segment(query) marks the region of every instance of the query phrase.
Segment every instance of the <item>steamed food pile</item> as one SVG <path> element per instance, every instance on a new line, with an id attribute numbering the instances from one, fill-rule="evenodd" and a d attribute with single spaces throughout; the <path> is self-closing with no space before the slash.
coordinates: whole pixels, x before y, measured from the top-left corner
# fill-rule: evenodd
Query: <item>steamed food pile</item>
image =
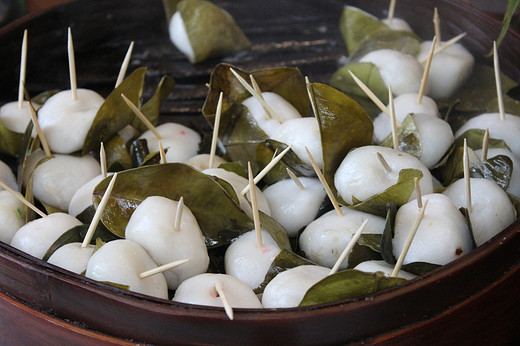
<path id="1" fill-rule="evenodd" d="M 9 191 L 0 191 L 0 240 L 35 257 L 87 277 L 131 291 L 180 302 L 224 307 L 232 319 L 232 308 L 280 308 L 322 303 L 365 295 L 399 284 L 459 258 L 492 238 L 516 219 L 515 203 L 520 195 L 520 182 L 517 171 L 520 119 L 514 114 L 490 111 L 474 116 L 462 126 L 445 121 L 446 109 L 457 113 L 456 95 L 477 72 L 490 73 L 485 67 L 477 67 L 472 56 L 459 42 L 423 41 L 403 21 L 393 17 L 382 21 L 356 8 L 346 6 L 340 23 L 350 56 L 332 77 L 329 84 L 307 82 L 298 68 L 286 67 L 249 71 L 219 63 L 212 72 L 207 96 L 202 111 L 221 146 L 201 153 L 202 135 L 192 128 L 172 122 L 158 125 L 160 103 L 174 87 L 173 79 L 164 77 L 152 98 L 142 105 L 140 100 L 146 69 L 136 69 L 105 98 L 90 90 L 75 89 L 35 96 L 31 103 L 39 121 L 33 121 L 27 102 L 4 105 L 0 111 L 0 131 L 11 142 L 0 141 L 2 152 L 18 158 L 17 176 L 1 161 L 0 180 L 10 189 L 23 192 L 26 200 L 46 211 L 36 214 Z M 179 1 L 169 29 L 172 41 L 193 64 L 214 55 L 226 55 L 251 45 L 229 15 L 207 1 Z M 219 21 L 219 37 L 236 44 L 195 40 L 198 21 Z M 376 96 L 369 98 L 361 82 Z M 222 50 L 211 49 L 213 43 Z"/>

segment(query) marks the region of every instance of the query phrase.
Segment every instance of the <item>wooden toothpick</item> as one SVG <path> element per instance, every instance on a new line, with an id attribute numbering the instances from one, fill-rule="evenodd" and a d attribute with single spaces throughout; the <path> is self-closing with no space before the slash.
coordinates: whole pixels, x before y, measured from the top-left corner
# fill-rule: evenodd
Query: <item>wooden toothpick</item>
<path id="1" fill-rule="evenodd" d="M 241 84 L 251 95 L 257 99 L 264 108 L 264 109 L 268 110 L 268 115 L 269 115 L 276 120 L 282 124 L 283 120 L 271 106 L 265 101 L 263 97 L 259 96 L 259 95 L 234 69 L 230 68 L 230 70 L 237 79 Z"/>
<path id="2" fill-rule="evenodd" d="M 209 161 L 208 164 L 208 168 L 213 168 L 214 158 L 215 158 L 218 139 L 218 135 L 220 124 L 221 115 L 222 109 L 223 96 L 223 92 L 220 92 L 219 99 L 217 105 L 216 112 L 213 129 L 211 146 L 210 151 Z"/>
<path id="3" fill-rule="evenodd" d="M 138 275 L 140 279 L 143 279 L 153 275 L 155 275 L 174 268 L 186 263 L 189 262 L 189 259 L 182 259 L 184 260 L 179 260 L 168 263 L 160 266 L 141 273 Z"/>
<path id="4" fill-rule="evenodd" d="M 184 208 L 184 204 L 183 197 L 181 196 L 178 202 L 174 223 L 174 230 L 178 232 L 179 230 L 180 232 L 182 216 Z"/>
<path id="5" fill-rule="evenodd" d="M 395 112 L 394 99 L 390 83 L 388 86 L 389 98 L 389 105 L 390 115 L 392 134 L 392 138 L 393 146 L 395 150 L 399 150 L 399 142 L 397 130 L 397 121 Z"/>
<path id="6" fill-rule="evenodd" d="M 130 100 L 123 94 L 120 95 L 128 106 L 134 113 L 146 126 L 155 135 L 158 140 L 163 139 L 162 135 L 161 135 L 155 127 L 146 117 L 137 106 L 134 105 L 131 100 Z"/>
<path id="7" fill-rule="evenodd" d="M 167 160 L 165 151 L 161 141 L 159 139 L 158 143 L 159 145 L 160 163 L 163 164 L 167 163 Z"/>
<path id="8" fill-rule="evenodd" d="M 116 82 L 115 87 L 119 86 L 122 81 L 124 80 L 129 64 L 133 49 L 134 45 L 134 41 L 133 40 L 130 44 L 124 59 L 117 78 Z"/>
<path id="9" fill-rule="evenodd" d="M 389 24 L 391 23 L 394 17 L 395 11 L 396 0 L 391 0 L 389 6 L 388 15 L 387 19 Z"/>
<path id="10" fill-rule="evenodd" d="M 253 214 L 254 224 L 256 236 L 257 244 L 258 247 L 261 248 L 263 247 L 263 243 L 261 231 L 261 225 L 259 215 L 257 200 L 255 185 L 252 171 L 251 164 L 252 163 L 248 162 L 248 174 L 250 197 L 251 206 Z"/>
<path id="11" fill-rule="evenodd" d="M 341 254 L 331 270 L 328 275 L 330 276 L 331 275 L 336 273 L 339 269 L 341 265 L 344 261 L 354 246 L 361 235 L 368 221 L 366 218 L 351 239 Z"/>
<path id="12" fill-rule="evenodd" d="M 21 56 L 20 63 L 20 75 L 19 79 L 18 98 L 18 108 L 22 110 L 24 98 L 25 79 L 26 73 L 27 50 L 27 29 L 25 29 L 24 32 L 22 42 Z"/>
<path id="13" fill-rule="evenodd" d="M 68 31 L 68 45 L 67 43 L 68 52 L 69 70 L 70 80 L 71 92 L 73 101 L 76 101 L 78 99 L 77 94 L 77 86 L 76 73 L 75 62 L 73 42 L 72 37 L 71 29 L 69 26 Z"/>
<path id="14" fill-rule="evenodd" d="M 482 162 L 487 160 L 488 153 L 489 137 L 489 129 L 486 129 L 483 138 L 481 154 L 481 160 Z"/>
<path id="15" fill-rule="evenodd" d="M 97 208 L 86 234 L 81 246 L 82 248 L 86 248 L 90 242 L 100 220 L 109 198 L 114 185 L 117 178 L 118 173 L 116 171 L 112 177 L 110 182 Z"/>
<path id="16" fill-rule="evenodd" d="M 219 279 L 215 284 L 215 289 L 218 295 L 221 299 L 226 313 L 229 319 L 233 320 L 234 316 L 233 313 L 233 309 L 227 297 L 223 288 L 222 282 Z"/>
<path id="17" fill-rule="evenodd" d="M 410 247 L 414 237 L 423 218 L 428 202 L 428 200 L 426 200 L 422 207 L 419 211 L 419 213 L 413 224 L 402 251 L 401 252 L 392 272 L 391 277 L 397 277 L 400 270 L 404 261 L 406 255 Z"/>
<path id="18" fill-rule="evenodd" d="M 504 102 L 503 97 L 501 81 L 500 70 L 499 60 L 498 55 L 496 41 L 494 41 L 493 46 L 493 55 L 494 67 L 496 86 L 498 101 L 498 105 L 500 117 L 500 120 L 504 120 L 505 118 Z"/>
<path id="19" fill-rule="evenodd" d="M 469 165 L 469 158 L 467 142 L 466 138 L 464 138 L 464 148 L 463 159 L 464 179 L 465 183 L 466 201 L 466 207 L 470 215 L 472 212 L 471 188 L 470 176 Z"/>
<path id="20" fill-rule="evenodd" d="M 107 166 L 106 155 L 105 151 L 104 144 L 105 143 L 101 142 L 100 149 L 100 160 L 101 174 L 105 179 L 107 176 Z"/>
<path id="21" fill-rule="evenodd" d="M 434 54 L 437 38 L 438 37 L 434 36 L 432 42 L 424 70 L 422 78 L 417 100 L 417 104 L 421 104 L 428 79 L 430 69 Z"/>
<path id="22" fill-rule="evenodd" d="M 305 190 L 305 188 L 301 182 L 298 178 L 293 171 L 288 168 L 285 169 L 290 177 L 298 187 L 301 190 Z"/>
<path id="23" fill-rule="evenodd" d="M 329 198 L 334 208 L 339 216 L 343 216 L 344 215 L 339 204 L 336 199 L 333 193 L 324 176 L 315 160 L 310 152 L 306 146 L 305 148 L 310 161 L 313 168 Z"/>
<path id="24" fill-rule="evenodd" d="M 376 153 L 379 161 L 385 170 L 386 171 L 389 173 L 393 172 L 392 171 L 392 168 L 391 168 L 386 160 L 383 155 L 379 152 Z"/>
<path id="25" fill-rule="evenodd" d="M 291 148 L 291 144 L 289 146 L 271 160 L 269 164 L 264 167 L 255 177 L 254 179 L 254 183 L 256 184 L 274 167 L 283 157 Z M 245 195 L 249 190 L 250 186 L 248 184 L 241 192 L 242 195 Z"/>
<path id="26" fill-rule="evenodd" d="M 51 151 L 45 136 L 43 132 L 40 127 L 36 112 L 36 111 L 33 106 L 31 100 L 30 102 L 29 100 L 28 105 L 33 123 L 35 129 L 39 138 L 46 157 L 51 157 L 52 155 Z"/>
<path id="27" fill-rule="evenodd" d="M 418 177 L 414 177 L 414 181 L 415 189 L 417 193 L 417 202 L 419 210 L 423 205 L 422 199 L 422 195 Z"/>
<path id="28" fill-rule="evenodd" d="M 311 84 L 309 79 L 306 75 L 305 79 L 307 92 L 309 100 L 310 101 L 313 112 L 315 118 L 317 118 L 318 113 L 317 112 L 317 106 L 316 106 L 314 94 L 310 84 Z"/>
<path id="29" fill-rule="evenodd" d="M 435 7 L 434 10 L 434 15 L 433 20 L 435 36 L 438 38 L 438 41 L 439 47 L 442 41 L 441 36 L 440 20 L 437 7 Z"/>
<path id="30" fill-rule="evenodd" d="M 356 83 L 374 103 L 378 108 L 388 116 L 390 117 L 390 111 L 373 92 L 351 71 L 349 69 L 349 73 L 352 77 Z"/>
<path id="31" fill-rule="evenodd" d="M 4 182 L 0 180 L 0 187 L 1 187 L 12 194 L 12 195 L 25 205 L 31 209 L 42 217 L 46 217 L 47 215 L 31 203 L 25 199 L 23 195 L 7 186 Z"/>

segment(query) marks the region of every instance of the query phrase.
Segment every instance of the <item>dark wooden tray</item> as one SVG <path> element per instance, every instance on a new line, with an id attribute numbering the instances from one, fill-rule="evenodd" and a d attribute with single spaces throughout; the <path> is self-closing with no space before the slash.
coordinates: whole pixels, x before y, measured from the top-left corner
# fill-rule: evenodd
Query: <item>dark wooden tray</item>
<path id="1" fill-rule="evenodd" d="M 62 270 L 0 243 L 0 341 L 4 344 L 88 344 L 99 343 L 114 344 L 137 343 L 164 344 L 341 344 L 350 343 L 389 344 L 418 343 L 507 344 L 519 340 L 520 298 L 517 292 L 520 281 L 520 222 L 516 222 L 489 242 L 460 259 L 400 287 L 359 299 L 300 309 L 270 310 L 236 310 L 234 321 L 229 321 L 222 309 L 181 304 L 123 291 Z M 66 27 L 71 26 L 74 38 L 79 85 L 107 94 L 113 86 L 130 40 L 136 43 L 131 67 L 148 66 L 147 86 L 143 97 L 148 97 L 163 74 L 169 74 L 177 80 L 177 87 L 163 107 L 164 119 L 205 126 L 200 112 L 207 90 L 204 86 L 215 63 L 223 61 L 248 69 L 290 65 L 299 67 L 312 81 L 326 83 L 346 51 L 337 27 L 342 6 L 347 3 L 364 8 L 382 18 L 389 1 L 322 1 L 302 0 L 214 1 L 231 13 L 253 43 L 251 51 L 191 66 L 170 43 L 161 1 L 116 0 L 106 1 L 82 0 L 63 5 L 46 12 L 31 15 L 0 29 L 0 98 L 2 102 L 14 100 L 16 96 L 20 45 L 23 29 L 29 29 L 29 48 L 27 86 L 32 95 L 52 88 L 67 88 Z M 446 37 L 465 31 L 470 34 L 463 41 L 480 62 L 489 62 L 485 56 L 498 34 L 501 23 L 456 1 L 426 1 L 399 0 L 396 15 L 406 18 L 421 37 L 433 36 L 431 20 L 434 5 L 438 7 Z M 520 37 L 511 31 L 500 48 L 501 68 L 512 78 L 519 80 Z"/>

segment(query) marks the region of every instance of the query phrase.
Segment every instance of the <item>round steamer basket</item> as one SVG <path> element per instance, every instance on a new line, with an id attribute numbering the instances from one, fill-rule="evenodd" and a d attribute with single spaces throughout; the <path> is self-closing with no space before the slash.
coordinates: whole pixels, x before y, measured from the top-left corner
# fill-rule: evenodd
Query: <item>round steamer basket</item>
<path id="1" fill-rule="evenodd" d="M 2 344 L 132 344 L 346 344 L 350 343 L 385 344 L 501 344 L 512 343 L 519 338 L 520 298 L 518 287 L 520 280 L 520 222 L 516 222 L 488 242 L 458 260 L 392 289 L 354 299 L 303 308 L 254 310 L 236 309 L 232 321 L 228 319 L 223 309 L 183 304 L 149 297 L 115 288 L 66 271 L 34 258 L 5 244 L 0 243 L 0 340 Z M 346 52 L 338 24 L 342 6 L 346 4 L 360 7 L 381 18 L 386 16 L 388 1 L 369 1 L 297 0 L 213 1 L 233 16 L 254 45 L 249 51 L 192 65 L 170 44 L 163 5 L 160 0 L 142 2 L 138 0 L 84 1 L 80 0 L 25 17 L 0 29 L 1 103 L 15 99 L 18 84 L 19 54 L 23 29 L 29 30 L 27 88 L 34 96 L 41 91 L 69 86 L 66 44 L 67 26 L 73 31 L 78 85 L 107 95 L 113 87 L 129 42 L 136 41 L 130 71 L 141 66 L 148 67 L 144 99 L 150 96 L 162 75 L 169 74 L 176 80 L 177 86 L 163 105 L 161 121 L 174 121 L 207 129 L 201 111 L 211 71 L 218 62 L 227 62 L 248 70 L 277 66 L 296 66 L 314 82 L 327 82 Z M 433 38 L 432 9 L 438 7 L 444 38 L 450 38 L 462 32 L 468 33 L 462 42 L 474 55 L 477 62 L 491 64 L 490 58 L 486 57 L 499 33 L 500 21 L 456 1 L 400 0 L 397 5 L 396 16 L 406 19 L 418 35 L 425 39 Z M 511 30 L 499 48 L 502 71 L 515 80 L 519 80 L 520 37 Z"/>

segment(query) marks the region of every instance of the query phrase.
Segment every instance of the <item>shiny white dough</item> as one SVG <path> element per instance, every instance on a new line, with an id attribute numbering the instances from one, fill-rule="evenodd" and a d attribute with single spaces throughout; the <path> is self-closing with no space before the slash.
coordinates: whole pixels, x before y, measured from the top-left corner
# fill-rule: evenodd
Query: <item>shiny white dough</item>
<path id="1" fill-rule="evenodd" d="M 438 163 L 454 142 L 454 136 L 450 125 L 445 120 L 427 115 L 421 114 L 414 114 L 413 117 L 419 134 L 421 146 L 421 154 L 420 161 L 427 167 L 431 169 Z"/>
<path id="2" fill-rule="evenodd" d="M 18 191 L 18 186 L 16 177 L 9 166 L 2 161 L 0 159 L 0 180 L 13 190 Z M 0 187 L 0 191 L 4 190 L 2 189 L 4 188 Z"/>
<path id="3" fill-rule="evenodd" d="M 323 155 L 320 131 L 317 119 L 314 117 L 304 117 L 285 121 L 280 127 L 278 133 L 272 138 L 288 145 L 292 145 L 291 150 L 304 162 L 311 165 L 310 159 L 305 149 L 306 146 L 320 168 L 323 168 Z"/>
<path id="4" fill-rule="evenodd" d="M 283 308 L 296 307 L 299 305 L 309 288 L 326 277 L 331 272 L 329 268 L 313 265 L 303 265 L 297 267 L 291 268 L 276 275 L 267 285 L 262 296 L 262 305 L 266 308 Z"/>
<path id="5" fill-rule="evenodd" d="M 46 138 L 52 152 L 63 154 L 69 154 L 82 149 L 87 134 L 100 107 L 104 103 L 104 98 L 92 90 L 84 89 L 77 89 L 77 100 L 73 100 L 71 90 L 62 91 L 50 97 L 38 111 L 38 117 L 40 126 Z"/>
<path id="6" fill-rule="evenodd" d="M 413 32 L 411 28 L 407 22 L 400 18 L 396 18 L 395 17 L 390 21 L 389 22 L 388 18 L 381 19 L 381 21 L 393 30 L 396 31 L 404 31 Z"/>
<path id="7" fill-rule="evenodd" d="M 493 181 L 481 178 L 470 178 L 471 192 L 471 204 L 472 210 L 470 217 L 474 239 L 477 246 L 481 245 L 510 225 L 515 219 L 515 213 L 514 208 L 509 198 L 503 189 Z M 457 208 L 467 207 L 466 196 L 466 191 L 464 178 L 456 181 L 446 189 L 443 193 L 450 198 Z"/>
<path id="8" fill-rule="evenodd" d="M 95 247 L 89 244 L 87 247 L 81 247 L 82 243 L 76 242 L 66 244 L 57 249 L 48 259 L 48 263 L 55 265 L 75 273 L 80 274 L 86 271 L 87 266 L 88 262 L 94 251 Z"/>
<path id="9" fill-rule="evenodd" d="M 201 140 L 200 135 L 192 129 L 181 124 L 173 123 L 166 123 L 156 127 L 157 130 L 162 137 L 161 142 L 163 147 L 166 151 L 166 158 L 167 162 L 185 162 L 197 154 Z M 148 130 L 141 135 L 138 139 L 146 139 L 149 151 L 152 152 L 157 152 L 160 150 L 159 145 L 159 140 L 151 130 Z"/>
<path id="10" fill-rule="evenodd" d="M 0 109 L 0 122 L 9 130 L 18 133 L 24 133 L 28 125 L 32 120 L 30 110 L 28 105 L 28 101 L 23 101 L 20 109 L 17 101 L 4 104 Z M 33 103 L 33 107 L 37 110 L 39 105 Z M 35 131 L 33 131 L 33 136 L 35 135 Z"/>
<path id="11" fill-rule="evenodd" d="M 419 113 L 432 116 L 433 117 L 439 117 L 439 113 L 437 105 L 434 100 L 427 96 L 423 96 L 421 104 L 417 104 L 418 94 L 414 92 L 400 95 L 394 98 L 394 108 L 397 121 L 403 122 L 407 115 L 411 113 L 415 114 Z M 386 113 L 382 112 L 373 120 L 374 130 L 374 142 L 379 143 L 381 142 L 392 133 L 390 117 Z"/>
<path id="12" fill-rule="evenodd" d="M 489 148 L 487 153 L 487 159 L 492 158 L 499 155 L 503 155 L 507 156 L 512 160 L 513 166 L 513 170 L 512 174 L 511 179 L 507 188 L 506 191 L 520 198 L 520 159 L 509 150 L 505 148 Z M 480 149 L 474 151 L 475 155 L 480 159 L 481 158 L 482 150 Z"/>
<path id="13" fill-rule="evenodd" d="M 139 274 L 157 267 L 157 265 L 143 248 L 135 242 L 127 239 L 117 239 L 109 242 L 102 246 L 93 254 L 88 262 L 86 272 L 86 277 L 103 282 L 108 282 L 128 286 L 130 291 L 165 299 L 168 299 L 168 290 L 166 281 L 163 274 L 160 273 L 141 279 Z"/>
<path id="14" fill-rule="evenodd" d="M 169 24 L 169 33 L 170 39 L 177 49 L 183 53 L 190 61 L 195 59 L 195 55 L 186 30 L 181 14 L 177 11 L 172 17 Z"/>
<path id="15" fill-rule="evenodd" d="M 489 129 L 489 137 L 492 138 L 504 140 L 516 157 L 520 157 L 520 141 L 519 137 L 520 129 L 520 117 L 518 116 L 506 113 L 504 120 L 501 120 L 499 113 L 484 113 L 472 118 L 459 128 L 455 134 L 455 138 L 459 137 L 466 131 L 470 129 L 482 129 L 484 130 Z"/>
<path id="16" fill-rule="evenodd" d="M 423 217 L 413 241 L 405 258 L 403 264 L 415 262 L 424 262 L 441 265 L 447 264 L 472 250 L 473 246 L 468 226 L 463 215 L 448 197 L 442 194 L 433 194 L 423 195 L 423 203 L 428 199 L 428 203 Z M 396 217 L 393 242 L 393 255 L 398 259 L 419 212 L 417 201 L 413 200 L 399 208 Z"/>
<path id="17" fill-rule="evenodd" d="M 78 188 L 74 193 L 71 199 L 68 207 L 68 211 L 70 215 L 76 216 L 85 210 L 85 209 L 93 204 L 93 193 L 97 185 L 105 178 L 103 175 L 99 174 Z"/>
<path id="18" fill-rule="evenodd" d="M 434 55 L 431 64 L 428 77 L 428 90 L 427 94 L 434 99 L 443 99 L 452 96 L 457 90 L 467 79 L 470 75 L 472 71 L 474 63 L 474 59 L 471 53 L 460 44 L 457 43 Z M 417 57 L 418 60 L 427 59 L 431 47 L 432 41 L 423 41 L 420 46 L 420 51 Z M 425 67 L 426 62 L 422 63 Z"/>
<path id="19" fill-rule="evenodd" d="M 251 96 L 243 101 L 242 104 L 248 108 L 249 112 L 254 118 L 260 128 L 272 139 L 278 132 L 281 125 L 279 121 L 269 116 L 262 105 L 255 97 Z M 301 115 L 295 107 L 281 96 L 272 92 L 262 92 L 262 95 L 266 103 L 273 109 L 283 122 L 293 119 L 301 118 Z"/>
<path id="20" fill-rule="evenodd" d="M 299 238 L 299 243 L 301 250 L 305 253 L 305 257 L 315 263 L 325 267 L 332 268 L 345 248 L 364 221 L 368 220 L 362 234 L 383 234 L 385 219 L 381 217 L 359 211 L 353 210 L 343 206 L 341 209 L 344 215 L 340 216 L 335 210 L 330 211 L 310 223 L 304 230 Z M 348 262 L 348 255 L 346 260 L 339 267 L 343 269 L 347 268 Z"/>
<path id="21" fill-rule="evenodd" d="M 277 244 L 273 239 L 268 232 L 262 229 L 262 237 L 263 247 L 257 246 L 256 234 L 254 230 L 244 233 L 229 246 L 225 253 L 225 269 L 226 273 L 239 279 L 253 289 L 257 288 L 263 281 L 268 270 L 275 257 L 279 254 L 281 250 Z"/>
<path id="22" fill-rule="evenodd" d="M 10 245 L 35 257 L 42 259 L 52 244 L 64 233 L 68 230 L 74 227 L 83 224 L 73 216 L 63 213 L 52 213 L 45 217 L 36 219 L 24 225 L 16 232 L 11 241 Z"/>
<path id="23" fill-rule="evenodd" d="M 423 71 L 424 70 L 422 66 L 415 57 L 390 49 L 382 49 L 370 52 L 362 58 L 361 57 L 360 62 L 371 62 L 378 68 L 382 79 L 387 86 L 391 85 L 393 93 L 397 95 L 408 93 L 417 92 L 420 88 Z"/>
<path id="24" fill-rule="evenodd" d="M 75 156 L 55 154 L 55 157 L 50 159 L 36 167 L 34 171 L 33 190 L 34 196 L 39 200 L 51 206 L 58 208 L 63 211 L 67 211 L 73 195 L 81 186 L 98 175 L 100 171 L 100 165 L 95 159 L 90 156 L 77 157 Z"/>
<path id="25" fill-rule="evenodd" d="M 209 161 L 210 155 L 208 154 L 199 154 L 189 159 L 186 163 L 191 166 L 202 171 L 209 168 Z M 212 168 L 218 168 L 219 165 L 227 162 L 226 160 L 219 156 L 215 155 Z"/>
<path id="26" fill-rule="evenodd" d="M 352 204 L 353 196 L 358 200 L 363 201 L 384 191 L 391 186 L 397 183 L 399 176 L 399 171 L 403 169 L 417 169 L 422 171 L 423 175 L 419 182 L 421 190 L 423 194 L 428 194 L 433 192 L 433 187 L 432 176 L 427 167 L 416 158 L 409 154 L 385 147 L 375 146 L 363 146 L 350 151 L 344 159 L 335 173 L 334 182 L 336 189 L 345 202 Z M 392 170 L 393 171 L 387 172 L 378 158 L 377 152 L 381 153 Z M 411 195 L 410 200 L 416 198 L 416 190 Z"/>
<path id="27" fill-rule="evenodd" d="M 249 185 L 249 180 L 233 172 L 220 168 L 211 168 L 203 171 L 203 173 L 223 179 L 231 185 L 236 193 L 241 207 L 246 214 L 251 217 L 253 216 L 250 203 L 248 202 L 249 196 L 249 192 L 246 193 L 246 197 L 242 195 L 241 192 L 245 187 Z M 258 209 L 267 215 L 271 216 L 271 211 L 267 200 L 259 188 L 255 186 L 257 201 Z"/>
<path id="28" fill-rule="evenodd" d="M 360 263 L 352 269 L 370 273 L 381 272 L 387 277 L 390 277 L 393 271 L 394 267 L 382 260 L 371 260 L 365 261 Z M 397 277 L 405 279 L 410 280 L 416 277 L 416 275 L 400 270 Z"/>
<path id="29" fill-rule="evenodd" d="M 159 265 L 163 265 L 180 260 L 189 259 L 189 262 L 163 272 L 170 289 L 176 289 L 183 280 L 206 271 L 209 264 L 209 258 L 204 238 L 195 217 L 187 206 L 183 206 L 182 215 L 179 230 L 174 229 L 177 212 L 178 202 L 164 197 L 152 196 L 146 198 L 134 211 L 125 230 L 125 237 L 138 243 L 147 251 L 152 259 Z"/>
<path id="30" fill-rule="evenodd" d="M 262 308 L 262 305 L 253 290 L 247 285 L 238 279 L 230 275 L 206 273 L 198 275 L 186 280 L 178 287 L 172 300 L 184 303 L 220 307 L 224 306 L 221 298 L 215 288 L 216 283 L 220 282 L 226 297 L 233 308 Z"/>
<path id="31" fill-rule="evenodd" d="M 264 189 L 263 193 L 269 204 L 272 214 L 271 216 L 283 226 L 290 237 L 296 236 L 301 228 L 307 225 L 315 218 L 324 199 L 326 194 L 321 183 L 317 178 L 300 177 L 298 178 L 304 187 L 304 190 L 300 189 L 292 179 L 287 179 L 279 181 L 271 185 Z"/>
<path id="32" fill-rule="evenodd" d="M 14 235 L 25 223 L 25 209 L 22 203 L 8 191 L 0 190 L 0 241 L 6 243 L 10 243 Z"/>

